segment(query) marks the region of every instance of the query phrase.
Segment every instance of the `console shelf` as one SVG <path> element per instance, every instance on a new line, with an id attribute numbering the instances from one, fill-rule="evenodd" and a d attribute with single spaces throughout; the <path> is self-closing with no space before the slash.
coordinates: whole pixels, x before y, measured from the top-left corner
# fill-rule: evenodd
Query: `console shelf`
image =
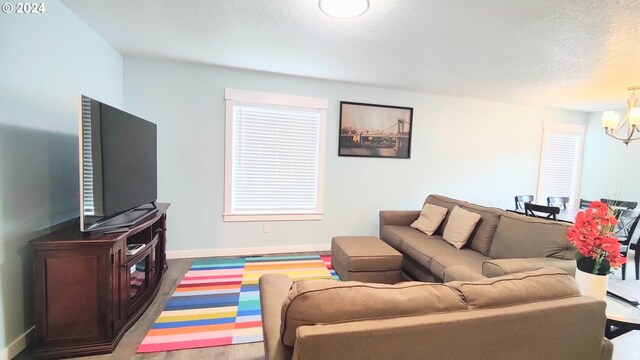
<path id="1" fill-rule="evenodd" d="M 159 211 L 148 216 L 123 232 L 115 233 L 96 232 L 81 233 L 75 220 L 60 225 L 59 229 L 32 241 L 34 276 L 34 292 L 36 332 L 36 349 L 35 354 L 37 358 L 64 358 L 109 353 L 113 351 L 124 334 L 146 310 L 157 294 L 166 265 L 166 211 L 170 204 L 158 204 Z M 144 245 L 135 254 L 127 255 L 127 246 L 133 244 Z"/>

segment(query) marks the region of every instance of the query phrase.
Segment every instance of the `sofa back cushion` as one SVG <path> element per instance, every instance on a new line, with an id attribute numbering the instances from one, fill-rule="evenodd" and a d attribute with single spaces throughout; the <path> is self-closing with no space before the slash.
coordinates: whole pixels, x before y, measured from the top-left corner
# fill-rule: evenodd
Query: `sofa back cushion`
<path id="1" fill-rule="evenodd" d="M 499 277 L 467 282 L 454 281 L 446 285 L 459 292 L 466 301 L 469 308 L 474 309 L 550 300 L 576 296 L 580 295 L 575 279 L 568 273 L 562 270 L 554 268 L 542 268 L 536 270 L 512 274 Z"/>
<path id="2" fill-rule="evenodd" d="M 448 211 L 446 208 L 441 207 L 431 204 L 424 204 L 422 209 L 420 215 L 417 220 L 413 222 L 410 226 L 413 228 L 417 229 L 429 236 L 433 235 L 436 230 L 439 226 L 442 221 L 445 217 Z"/>
<path id="3" fill-rule="evenodd" d="M 445 285 L 417 282 L 408 282 L 391 285 L 355 282 L 340 282 L 333 280 L 309 280 L 295 282 L 283 304 L 282 311 L 281 331 L 283 344 L 294 346 L 297 328 L 306 325 L 324 324 L 369 319 L 421 315 L 454 311 L 466 309 L 466 305 L 455 290 Z"/>
<path id="4" fill-rule="evenodd" d="M 448 223 L 444 230 L 442 238 L 456 248 L 461 249 L 468 241 L 471 235 L 475 229 L 478 222 L 481 218 L 479 214 L 462 209 L 460 206 L 455 206 L 451 212 Z"/>
<path id="5" fill-rule="evenodd" d="M 440 195 L 432 195 L 434 194 L 428 196 L 424 203 L 425 204 L 430 204 L 445 208 L 448 210 L 448 211 L 444 219 L 440 224 L 434 234 L 437 235 L 443 235 L 444 230 L 447 224 L 452 209 L 456 206 L 461 206 L 466 202 L 450 198 Z"/>
<path id="6" fill-rule="evenodd" d="M 500 216 L 506 214 L 506 211 L 496 208 L 486 207 L 470 203 L 466 203 L 461 206 L 465 210 L 479 214 L 481 218 L 474 232 L 472 233 L 468 243 L 468 247 L 488 257 L 490 249 L 500 218 Z"/>
<path id="7" fill-rule="evenodd" d="M 567 231 L 571 224 L 555 221 L 539 219 L 518 214 L 507 213 L 501 216 L 490 248 L 489 257 L 496 259 L 513 258 L 535 258 L 550 257 L 564 259 L 573 259 L 575 252 L 567 240 Z"/>

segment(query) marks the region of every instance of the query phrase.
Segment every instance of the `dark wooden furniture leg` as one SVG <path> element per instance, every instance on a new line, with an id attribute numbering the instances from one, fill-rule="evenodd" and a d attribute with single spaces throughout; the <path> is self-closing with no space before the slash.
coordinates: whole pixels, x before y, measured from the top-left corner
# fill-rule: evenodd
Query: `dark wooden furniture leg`
<path id="1" fill-rule="evenodd" d="M 636 249 L 635 252 L 634 258 L 635 264 L 635 270 L 636 280 L 640 280 L 639 268 L 640 266 L 640 249 Z"/>

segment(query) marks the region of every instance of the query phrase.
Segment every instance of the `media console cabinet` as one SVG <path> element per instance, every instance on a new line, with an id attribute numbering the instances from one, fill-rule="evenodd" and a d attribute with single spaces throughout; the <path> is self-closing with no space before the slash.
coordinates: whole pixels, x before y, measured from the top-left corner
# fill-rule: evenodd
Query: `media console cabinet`
<path id="1" fill-rule="evenodd" d="M 125 232 L 115 233 L 94 232 L 80 233 L 78 223 L 74 220 L 61 225 L 59 229 L 31 242 L 33 256 L 36 347 L 34 355 L 38 358 L 64 358 L 108 353 L 112 352 L 125 333 L 145 311 L 158 293 L 166 265 L 166 211 L 170 204 L 158 204 L 158 211 L 141 220 Z M 142 244 L 135 254 L 127 255 L 127 245 Z"/>

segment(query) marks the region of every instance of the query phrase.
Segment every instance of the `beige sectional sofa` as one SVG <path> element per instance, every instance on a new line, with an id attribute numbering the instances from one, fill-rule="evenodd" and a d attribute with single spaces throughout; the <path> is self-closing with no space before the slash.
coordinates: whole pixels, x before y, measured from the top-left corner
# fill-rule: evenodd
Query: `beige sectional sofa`
<path id="1" fill-rule="evenodd" d="M 604 301 L 580 295 L 572 275 L 555 268 L 545 268 L 537 270 L 466 282 L 454 281 L 447 284 L 415 282 L 407 282 L 390 285 L 346 281 L 322 280 L 293 282 L 286 275 L 270 274 L 262 276 L 259 281 L 266 360 L 376 359 L 527 360 L 611 360 L 613 349 L 612 343 L 603 338 L 606 317 Z"/>
<path id="2" fill-rule="evenodd" d="M 447 208 L 448 213 L 434 234 L 430 236 L 409 226 L 420 216 L 420 211 L 380 211 L 380 238 L 403 254 L 403 271 L 415 279 L 422 281 L 433 281 L 474 280 L 535 269 L 542 267 L 556 267 L 575 274 L 575 249 L 566 241 L 566 233 L 570 224 L 554 221 L 533 218 L 495 208 L 482 206 L 438 195 L 429 195 L 424 203 Z M 449 215 L 455 206 L 480 215 L 481 217 L 466 246 L 459 250 L 441 238 L 448 221 Z"/>

